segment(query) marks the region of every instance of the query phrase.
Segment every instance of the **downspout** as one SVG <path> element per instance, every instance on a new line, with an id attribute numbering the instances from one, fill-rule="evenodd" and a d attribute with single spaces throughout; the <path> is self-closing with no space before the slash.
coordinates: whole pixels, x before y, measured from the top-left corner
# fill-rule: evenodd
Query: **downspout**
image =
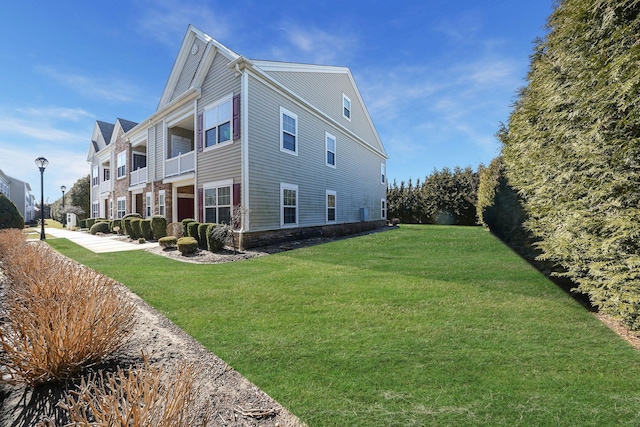
<path id="1" fill-rule="evenodd" d="M 248 85 L 248 73 L 244 69 L 240 77 L 242 78 L 241 85 L 241 181 L 241 207 L 243 210 L 243 218 L 242 218 L 240 246 L 243 247 L 243 240 L 244 232 L 250 231 L 250 215 L 249 192 L 249 158 L 248 145 L 249 141 L 248 128 L 248 104 L 249 100 Z M 239 70 L 238 64 L 236 62 L 236 69 Z"/>

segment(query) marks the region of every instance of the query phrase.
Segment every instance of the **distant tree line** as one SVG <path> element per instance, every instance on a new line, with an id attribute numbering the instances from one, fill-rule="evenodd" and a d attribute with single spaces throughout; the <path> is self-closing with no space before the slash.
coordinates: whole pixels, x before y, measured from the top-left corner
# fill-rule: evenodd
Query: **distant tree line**
<path id="1" fill-rule="evenodd" d="M 470 167 L 463 168 L 455 167 L 454 169 L 444 168 L 440 171 L 435 170 L 421 182 L 419 178 L 414 184 L 410 178 L 408 182 L 401 181 L 399 185 L 395 179 L 389 187 L 387 193 L 388 213 L 388 219 L 396 219 L 402 223 L 446 224 L 451 225 L 477 225 L 476 215 L 477 193 L 479 182 L 479 174 Z"/>

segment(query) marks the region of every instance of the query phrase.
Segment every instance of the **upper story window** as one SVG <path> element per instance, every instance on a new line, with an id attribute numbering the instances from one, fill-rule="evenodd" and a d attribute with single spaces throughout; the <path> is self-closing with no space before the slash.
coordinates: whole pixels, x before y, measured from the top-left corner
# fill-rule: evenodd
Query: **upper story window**
<path id="1" fill-rule="evenodd" d="M 351 121 L 351 102 L 350 98 L 343 94 L 343 117 L 350 121 Z"/>
<path id="2" fill-rule="evenodd" d="M 231 141 L 232 129 L 232 101 L 231 96 L 218 103 L 206 108 L 204 116 L 205 147 L 212 147 L 227 142 Z"/>
<path id="3" fill-rule="evenodd" d="M 280 110 L 280 126 L 281 130 L 280 135 L 280 147 L 281 151 L 296 155 L 297 155 L 298 143 L 298 119 L 297 115 L 281 107 Z"/>
<path id="4" fill-rule="evenodd" d="M 386 182 L 386 165 L 383 163 L 381 163 L 381 184 L 385 184 Z"/>
<path id="5" fill-rule="evenodd" d="M 93 186 L 97 186 L 99 183 L 99 169 L 98 167 L 94 167 L 92 170 L 92 184 Z"/>
<path id="6" fill-rule="evenodd" d="M 335 168 L 336 166 L 336 137 L 328 133 L 325 133 L 326 153 L 326 165 Z"/>
<path id="7" fill-rule="evenodd" d="M 117 154 L 117 178 L 121 178 L 125 176 L 126 174 L 126 151 L 125 153 L 124 151 Z"/>

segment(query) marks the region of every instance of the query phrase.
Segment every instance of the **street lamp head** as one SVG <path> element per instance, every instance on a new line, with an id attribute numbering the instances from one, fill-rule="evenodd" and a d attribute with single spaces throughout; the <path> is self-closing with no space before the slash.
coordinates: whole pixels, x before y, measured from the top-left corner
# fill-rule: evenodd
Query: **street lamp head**
<path id="1" fill-rule="evenodd" d="M 49 163 L 47 159 L 43 157 L 40 157 L 35 160 L 36 165 L 37 165 L 42 173 L 47 166 L 48 164 Z"/>
<path id="2" fill-rule="evenodd" d="M 66 190 L 66 186 L 62 185 L 60 188 L 62 192 L 65 192 Z"/>

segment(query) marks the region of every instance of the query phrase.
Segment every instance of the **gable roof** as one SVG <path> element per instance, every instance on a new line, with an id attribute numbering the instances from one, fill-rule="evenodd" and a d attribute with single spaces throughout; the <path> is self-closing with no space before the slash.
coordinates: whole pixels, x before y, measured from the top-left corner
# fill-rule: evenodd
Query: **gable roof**
<path id="1" fill-rule="evenodd" d="M 107 145 L 109 144 L 112 136 L 113 131 L 115 124 L 113 124 L 97 120 L 96 122 L 105 141 Z"/>
<path id="2" fill-rule="evenodd" d="M 136 126 L 138 125 L 138 123 L 131 121 L 119 118 L 118 117 L 117 122 L 119 122 L 122 128 L 125 133 L 132 129 Z"/>
<path id="3" fill-rule="evenodd" d="M 110 142 L 115 126 L 116 125 L 102 121 L 97 120 L 95 125 L 91 140 L 91 143 L 87 157 L 87 161 L 91 162 L 94 155 L 106 147 Z"/>

